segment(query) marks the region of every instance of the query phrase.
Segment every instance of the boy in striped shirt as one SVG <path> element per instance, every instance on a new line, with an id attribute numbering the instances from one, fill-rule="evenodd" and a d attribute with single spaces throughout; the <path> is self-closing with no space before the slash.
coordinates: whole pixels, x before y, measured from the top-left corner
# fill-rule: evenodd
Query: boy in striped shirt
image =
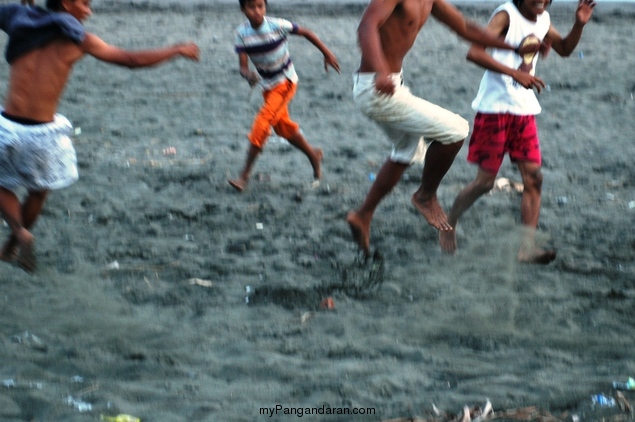
<path id="1" fill-rule="evenodd" d="M 263 149 L 273 127 L 275 133 L 284 138 L 306 155 L 312 166 L 314 178 L 318 180 L 321 176 L 322 149 L 311 146 L 304 137 L 298 124 L 289 117 L 288 105 L 293 98 L 297 88 L 298 77 L 289 55 L 287 35 L 291 34 L 303 36 L 319 49 L 324 56 L 324 66 L 327 71 L 329 65 L 340 74 L 340 66 L 335 56 L 313 32 L 287 20 L 265 16 L 266 12 L 267 0 L 239 0 L 241 10 L 248 20 L 236 28 L 235 49 L 239 56 L 240 75 L 253 87 L 260 82 L 263 89 L 264 103 L 255 118 L 248 138 L 250 145 L 242 172 L 239 177 L 228 181 L 237 191 L 242 192 L 247 185 L 253 165 Z M 250 70 L 249 61 L 251 61 L 257 72 Z"/>

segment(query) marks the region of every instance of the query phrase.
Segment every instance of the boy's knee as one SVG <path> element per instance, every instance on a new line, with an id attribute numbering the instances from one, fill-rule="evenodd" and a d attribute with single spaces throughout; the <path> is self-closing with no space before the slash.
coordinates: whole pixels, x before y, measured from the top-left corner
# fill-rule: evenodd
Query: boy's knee
<path id="1" fill-rule="evenodd" d="M 543 176 L 542 172 L 540 168 L 536 168 L 529 171 L 525 172 L 523 181 L 525 188 L 532 188 L 536 190 L 540 190 L 542 186 L 543 180 Z"/>
<path id="2" fill-rule="evenodd" d="M 490 178 L 492 179 L 486 178 L 488 179 L 478 179 L 475 183 L 477 189 L 480 194 L 483 194 L 488 192 L 492 190 L 495 186 L 495 178 Z"/>
<path id="3" fill-rule="evenodd" d="M 468 135 L 470 130 L 468 121 L 459 116 L 455 126 L 452 132 L 451 136 L 453 140 L 453 143 L 458 142 L 462 143 L 466 139 Z"/>
<path id="4" fill-rule="evenodd" d="M 490 191 L 495 187 L 497 173 L 492 173 L 481 170 L 480 169 L 474 181 L 473 185 L 475 188 L 481 195 Z"/>

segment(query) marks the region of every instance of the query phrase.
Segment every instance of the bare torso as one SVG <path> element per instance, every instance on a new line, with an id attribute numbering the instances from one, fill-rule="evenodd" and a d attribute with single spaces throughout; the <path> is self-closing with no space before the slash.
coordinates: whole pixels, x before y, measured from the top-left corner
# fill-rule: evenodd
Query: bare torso
<path id="1" fill-rule="evenodd" d="M 82 57 L 83 51 L 81 47 L 66 39 L 59 39 L 17 58 L 11 65 L 8 90 L 4 106 L 5 112 L 13 116 L 43 122 L 53 121 L 59 101 L 71 72 L 73 64 Z"/>
<path id="2" fill-rule="evenodd" d="M 434 4 L 434 0 L 400 0 L 387 19 L 379 28 L 379 32 L 381 49 L 390 71 L 395 72 L 401 71 L 404 58 L 413 45 L 419 32 L 426 22 L 431 13 L 432 8 Z M 359 72 L 377 72 L 378 70 L 374 64 L 372 58 L 365 57 L 363 53 L 362 56 Z"/>

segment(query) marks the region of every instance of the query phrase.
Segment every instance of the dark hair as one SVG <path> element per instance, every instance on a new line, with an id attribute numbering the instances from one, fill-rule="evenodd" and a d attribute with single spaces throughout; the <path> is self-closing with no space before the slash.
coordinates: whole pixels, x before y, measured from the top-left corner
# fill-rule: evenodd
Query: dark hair
<path id="1" fill-rule="evenodd" d="M 61 3 L 62 0 L 47 0 L 46 3 L 46 8 L 50 10 L 57 11 L 61 9 L 62 8 Z"/>
<path id="2" fill-rule="evenodd" d="M 519 8 L 521 4 L 524 0 L 513 0 L 513 4 L 518 8 Z M 549 3 L 550 6 L 553 0 L 550 0 Z"/>
<path id="3" fill-rule="evenodd" d="M 240 7 L 243 8 L 244 8 L 247 3 L 253 0 L 239 0 Z M 267 4 L 267 0 L 264 0 L 265 4 L 266 6 Z"/>

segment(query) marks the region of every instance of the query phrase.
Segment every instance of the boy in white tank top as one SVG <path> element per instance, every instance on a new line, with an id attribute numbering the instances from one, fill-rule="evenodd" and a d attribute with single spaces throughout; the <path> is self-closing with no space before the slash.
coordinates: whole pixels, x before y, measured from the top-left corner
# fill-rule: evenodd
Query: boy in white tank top
<path id="1" fill-rule="evenodd" d="M 545 87 L 544 81 L 535 75 L 537 53 L 519 54 L 494 48 L 489 55 L 483 46 L 473 44 L 467 55 L 467 59 L 486 69 L 472 106 L 476 113 L 473 132 L 469 144 L 468 161 L 479 165 L 475 179 L 459 193 L 452 206 L 447 220 L 454 230 L 440 232 L 440 246 L 445 253 L 453 253 L 457 250 L 456 225 L 460 217 L 480 197 L 492 189 L 505 154 L 518 165 L 524 186 L 521 204 L 521 222 L 527 230 L 518 254 L 519 262 L 547 264 L 555 259 L 556 252 L 538 247 L 534 241 L 534 233 L 537 227 L 540 213 L 542 177 L 541 168 L 541 156 L 535 118 L 541 109 L 533 89 L 539 92 Z M 566 37 L 562 37 L 551 24 L 547 9 L 552 0 L 511 0 L 495 8 L 487 28 L 512 45 L 527 45 L 541 43 L 541 51 L 544 56 L 551 48 L 564 58 L 571 54 L 579 42 L 585 25 L 590 19 L 596 3 L 592 0 L 579 0 L 575 15 L 575 23 Z"/>

